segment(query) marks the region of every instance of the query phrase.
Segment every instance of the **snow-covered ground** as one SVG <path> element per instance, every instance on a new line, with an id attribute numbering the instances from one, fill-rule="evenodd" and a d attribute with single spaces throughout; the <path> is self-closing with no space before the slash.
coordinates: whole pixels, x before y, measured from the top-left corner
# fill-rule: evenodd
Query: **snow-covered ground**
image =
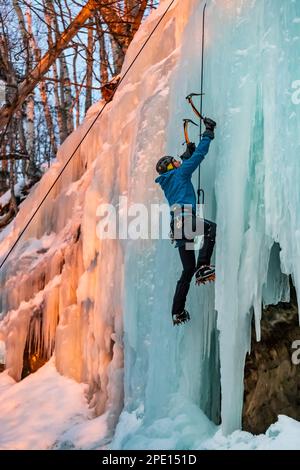
<path id="1" fill-rule="evenodd" d="M 230 450 L 300 450 L 300 423 L 297 421 L 289 417 L 280 415 L 277 422 L 269 427 L 265 434 L 254 436 L 249 433 L 241 431 L 236 431 L 225 438 L 220 429 L 218 430 L 214 437 L 203 444 L 204 449 L 211 450 Z"/>
<path id="2" fill-rule="evenodd" d="M 53 359 L 35 373 L 30 375 L 17 384 L 6 372 L 0 373 L 0 449 L 12 450 L 29 449 L 52 449 L 75 448 L 86 449 L 101 448 L 106 443 L 101 439 L 107 432 L 105 421 L 105 416 L 95 418 L 93 411 L 88 408 L 86 395 L 87 385 L 78 383 L 72 379 L 60 375 L 55 368 Z"/>
<path id="3" fill-rule="evenodd" d="M 78 425 L 87 419 L 89 413 L 84 394 L 84 386 L 58 374 L 52 362 L 47 364 L 35 373 L 17 384 L 4 371 L 0 376 L 0 392 L 1 396 L 0 407 L 0 449 L 44 449 L 51 448 L 62 434 L 71 427 Z"/>
<path id="4" fill-rule="evenodd" d="M 126 434 L 136 434 L 142 423 L 138 413 L 133 415 L 124 413 L 119 429 L 119 435 L 115 436 L 113 447 L 107 435 L 106 415 L 95 418 L 92 410 L 88 408 L 86 396 L 87 386 L 57 374 L 53 360 L 17 384 L 6 372 L 0 373 L 0 450 L 41 449 L 117 449 L 122 439 L 122 426 L 126 427 Z M 227 437 L 222 434 L 222 430 L 210 423 L 197 406 L 186 405 L 183 401 L 182 408 L 168 418 L 159 421 L 137 440 L 131 449 L 139 448 L 148 449 L 205 449 L 209 450 L 222 449 L 242 450 L 269 449 L 300 449 L 300 423 L 285 416 L 280 416 L 278 422 L 271 426 L 264 435 L 254 436 L 249 433 L 237 431 Z M 193 447 L 189 447 L 189 443 L 193 443 Z M 188 411 L 189 419 L 185 418 Z"/>
<path id="5" fill-rule="evenodd" d="M 10 202 L 11 196 L 11 191 L 10 189 L 0 196 L 0 209 L 2 208 Z M 24 180 L 20 181 L 14 186 L 14 192 L 15 196 L 20 196 L 22 188 L 24 187 Z"/>

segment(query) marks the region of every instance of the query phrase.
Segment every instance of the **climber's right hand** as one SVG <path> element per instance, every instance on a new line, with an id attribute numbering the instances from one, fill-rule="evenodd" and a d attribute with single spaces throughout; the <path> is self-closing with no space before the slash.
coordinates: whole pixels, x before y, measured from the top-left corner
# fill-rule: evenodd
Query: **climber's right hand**
<path id="1" fill-rule="evenodd" d="M 196 148 L 195 143 L 191 142 L 190 142 L 188 143 L 187 143 L 185 152 L 180 156 L 181 160 L 187 160 L 191 157 L 194 152 Z"/>
<path id="2" fill-rule="evenodd" d="M 187 144 L 187 148 L 190 154 L 190 156 L 193 154 L 196 149 L 196 146 L 194 142 L 190 142 L 188 143 Z"/>

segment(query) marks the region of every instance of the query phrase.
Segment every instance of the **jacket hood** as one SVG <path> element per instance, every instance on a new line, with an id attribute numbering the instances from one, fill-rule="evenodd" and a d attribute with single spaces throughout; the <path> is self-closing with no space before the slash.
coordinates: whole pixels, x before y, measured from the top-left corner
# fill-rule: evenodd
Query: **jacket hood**
<path id="1" fill-rule="evenodd" d="M 162 188 L 163 188 L 166 183 L 168 179 L 176 170 L 176 169 L 172 170 L 171 170 L 163 174 L 158 176 L 155 180 L 156 183 L 160 184 Z"/>

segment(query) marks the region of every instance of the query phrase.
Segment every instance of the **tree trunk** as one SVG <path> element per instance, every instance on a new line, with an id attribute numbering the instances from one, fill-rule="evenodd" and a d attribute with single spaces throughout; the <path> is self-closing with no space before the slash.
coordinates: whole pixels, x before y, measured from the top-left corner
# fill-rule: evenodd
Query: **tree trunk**
<path id="1" fill-rule="evenodd" d="M 64 53 L 61 56 L 62 75 L 63 93 L 64 98 L 60 101 L 64 102 L 64 114 L 66 126 L 66 137 L 72 133 L 74 129 L 73 112 L 72 113 L 73 105 L 72 94 L 70 81 L 68 68 Z"/>
<path id="2" fill-rule="evenodd" d="M 131 30 L 131 35 L 132 33 L 131 41 L 139 28 L 143 18 L 147 5 L 148 1 L 146 0 L 141 0 L 138 8 L 134 11 L 133 12 L 133 22 Z"/>
<path id="3" fill-rule="evenodd" d="M 108 71 L 109 67 L 108 54 L 107 56 L 104 33 L 100 19 L 97 23 L 98 36 L 99 40 L 100 54 L 100 83 L 103 85 L 107 83 L 109 79 Z"/>
<path id="4" fill-rule="evenodd" d="M 74 130 L 72 110 L 72 98 L 70 82 L 69 74 L 64 52 L 63 50 L 58 58 L 59 66 L 59 83 L 60 103 L 62 131 L 62 139 L 61 143 L 65 140 L 70 133 Z M 58 41 L 61 35 L 59 24 L 56 14 L 52 14 L 52 24 L 54 27 L 56 41 Z M 60 1 L 58 6 L 61 8 Z M 61 14 L 61 15 L 63 19 L 63 14 Z M 64 27 L 64 20 L 63 25 Z"/>
<path id="5" fill-rule="evenodd" d="M 112 35 L 110 39 L 113 58 L 114 70 L 114 75 L 116 75 L 120 74 L 124 60 L 125 54 L 120 44 L 116 39 L 115 36 Z"/>
<path id="6" fill-rule="evenodd" d="M 54 82 L 54 100 L 56 117 L 59 133 L 59 143 L 62 144 L 65 138 L 65 135 L 63 121 L 62 108 L 59 93 L 59 81 L 57 65 L 55 60 L 52 67 Z M 54 45 L 53 37 L 52 36 L 55 18 L 55 13 L 53 5 L 52 0 L 45 0 L 45 7 L 44 11 L 45 21 L 47 25 L 48 37 L 48 50 L 53 49 Z"/>
<path id="7" fill-rule="evenodd" d="M 45 81 L 41 80 L 38 85 L 39 85 L 39 90 L 47 127 L 50 141 L 51 150 L 51 154 L 54 156 L 57 152 L 57 147 L 55 139 L 54 128 L 53 121 L 49 105 L 48 100 L 46 85 Z M 41 58 L 41 51 L 37 44 L 37 42 L 33 33 L 32 26 L 32 21 L 31 12 L 29 8 L 27 15 L 28 20 L 28 32 L 30 36 L 30 42 L 33 47 L 32 47 L 35 60 L 38 64 Z"/>
<path id="8" fill-rule="evenodd" d="M 53 76 L 55 80 L 54 83 L 54 98 L 56 115 L 59 132 L 59 141 L 60 145 L 62 144 L 65 139 L 65 135 L 64 122 L 62 112 L 62 108 L 60 100 L 59 91 L 59 83 L 60 81 L 58 75 L 57 66 L 55 62 L 52 67 L 53 71 Z"/>
<path id="9" fill-rule="evenodd" d="M 34 175 L 36 171 L 35 156 L 35 129 L 34 125 L 35 113 L 35 96 L 34 91 L 29 94 L 26 102 L 27 104 L 26 114 L 27 118 L 27 128 L 26 137 L 27 149 L 29 157 L 28 165 L 27 163 L 26 167 L 26 175 L 31 179 Z M 29 50 L 27 58 L 27 62 L 29 73 L 32 67 L 33 62 L 33 58 L 34 42 L 32 38 L 32 20 L 31 13 L 28 7 L 26 13 L 27 26 L 29 37 Z"/>
<path id="10" fill-rule="evenodd" d="M 27 56 L 25 76 L 27 76 L 27 75 L 29 71 L 29 60 L 28 60 L 30 52 L 29 47 L 29 34 L 26 28 L 25 21 L 22 10 L 19 3 L 19 0 L 13 0 L 13 6 L 17 16 L 18 20 L 19 27 L 21 34 L 23 43 L 23 47 L 26 51 L 27 52 Z"/>
<path id="11" fill-rule="evenodd" d="M 74 56 L 73 61 L 73 74 L 75 82 L 75 96 L 74 100 L 75 114 L 75 122 L 76 128 L 79 127 L 80 123 L 80 88 L 78 83 L 77 74 L 77 65 L 78 47 L 76 47 Z"/>
<path id="12" fill-rule="evenodd" d="M 74 36 L 99 5 L 99 0 L 89 0 L 86 4 L 64 32 L 61 35 L 54 46 L 44 55 L 40 61 L 21 84 L 19 85 L 16 98 L 12 103 L 1 108 L 0 113 L 0 127 L 4 127 L 7 123 L 12 115 L 26 99 L 33 90 L 37 84 L 49 69 L 54 62 Z"/>
<path id="13" fill-rule="evenodd" d="M 17 125 L 17 129 L 18 141 L 20 149 L 20 153 L 25 156 L 25 154 L 27 158 L 28 156 L 24 126 L 24 121 L 23 110 L 19 109 L 16 114 Z M 26 160 L 24 157 L 22 160 L 22 175 L 24 179 L 26 175 Z"/>
<path id="14" fill-rule="evenodd" d="M 131 0 L 125 1 L 125 8 L 123 18 L 120 14 L 121 8 L 118 9 L 115 0 L 109 0 L 106 4 L 101 6 L 101 14 L 105 22 L 108 26 L 111 36 L 111 45 L 114 62 L 115 74 L 119 74 L 123 63 L 125 54 L 133 38 L 141 23 L 145 10 L 147 6 L 148 0 Z"/>
<path id="15" fill-rule="evenodd" d="M 86 68 L 86 82 L 87 90 L 86 88 L 85 109 L 85 114 L 89 108 L 92 104 L 92 92 L 93 68 L 93 34 L 92 23 L 91 18 L 89 22 L 88 33 L 88 41 L 86 51 L 86 59 L 87 63 Z"/>
<path id="16" fill-rule="evenodd" d="M 67 138 L 68 134 L 67 123 L 67 119 L 66 104 L 65 97 L 64 72 L 63 55 L 59 55 L 61 56 L 58 58 L 59 68 L 59 99 L 61 108 L 62 126 L 63 136 L 62 134 L 62 139 L 61 143 Z"/>
<path id="17" fill-rule="evenodd" d="M 39 89 L 43 108 L 47 127 L 49 134 L 50 145 L 51 149 L 50 152 L 53 157 L 56 155 L 57 151 L 57 146 L 55 137 L 53 120 L 48 101 L 48 98 L 46 84 L 43 80 L 39 83 Z M 36 57 L 36 60 L 40 60 L 37 58 L 40 57 L 40 50 Z"/>

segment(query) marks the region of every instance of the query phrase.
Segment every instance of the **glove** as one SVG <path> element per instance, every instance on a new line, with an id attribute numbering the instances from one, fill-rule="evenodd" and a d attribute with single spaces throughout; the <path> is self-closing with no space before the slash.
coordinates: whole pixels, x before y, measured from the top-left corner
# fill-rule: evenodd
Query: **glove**
<path id="1" fill-rule="evenodd" d="M 182 160 L 186 160 L 190 158 L 194 152 L 196 148 L 195 143 L 191 142 L 187 144 L 187 147 L 185 151 L 180 157 Z"/>
<path id="2" fill-rule="evenodd" d="M 206 128 L 205 132 L 203 133 L 203 137 L 207 136 L 213 140 L 214 138 L 214 130 L 216 126 L 216 122 L 209 118 L 204 118 L 204 120 L 203 121 Z"/>
<path id="3" fill-rule="evenodd" d="M 191 142 L 190 141 L 187 145 L 187 149 L 189 152 L 191 156 L 192 156 L 192 155 L 196 149 L 196 147 L 195 143 Z"/>

